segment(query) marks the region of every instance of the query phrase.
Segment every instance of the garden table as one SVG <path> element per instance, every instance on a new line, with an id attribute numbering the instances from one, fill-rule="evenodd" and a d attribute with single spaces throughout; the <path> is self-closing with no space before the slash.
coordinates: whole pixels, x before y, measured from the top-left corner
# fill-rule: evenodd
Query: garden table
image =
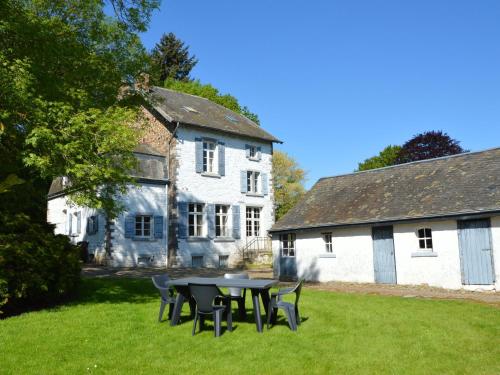
<path id="1" fill-rule="evenodd" d="M 267 317 L 267 311 L 270 298 L 268 290 L 279 282 L 277 280 L 261 279 L 227 279 L 220 277 L 215 278 L 193 277 L 169 280 L 169 285 L 173 285 L 178 292 L 170 324 L 174 326 L 178 323 L 180 316 L 183 304 L 186 300 L 190 302 L 192 308 L 192 301 L 188 285 L 189 283 L 214 285 L 226 288 L 230 287 L 251 289 L 251 291 L 256 327 L 258 332 L 262 332 L 262 322 L 259 298 L 260 294 Z"/>

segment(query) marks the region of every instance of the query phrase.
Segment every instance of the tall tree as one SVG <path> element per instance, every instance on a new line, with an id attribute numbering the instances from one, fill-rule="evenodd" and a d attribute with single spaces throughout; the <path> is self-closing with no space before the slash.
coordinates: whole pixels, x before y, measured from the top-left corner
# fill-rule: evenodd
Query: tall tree
<path id="1" fill-rule="evenodd" d="M 198 61 L 194 55 L 190 55 L 189 50 L 189 46 L 186 46 L 184 42 L 177 38 L 172 32 L 167 34 L 163 34 L 160 40 L 155 46 L 151 54 L 151 58 L 153 67 L 153 80 L 161 84 L 167 79 L 171 79 L 183 81 L 189 80 L 189 74 Z"/>
<path id="2" fill-rule="evenodd" d="M 257 125 L 261 125 L 257 114 L 253 113 L 245 106 L 241 106 L 236 98 L 229 94 L 221 94 L 218 89 L 209 84 L 202 84 L 199 80 L 187 81 L 181 81 L 173 79 L 167 79 L 164 83 L 164 87 L 173 90 L 203 97 L 244 116 L 256 123 Z"/>
<path id="3" fill-rule="evenodd" d="M 417 135 L 410 139 L 402 146 L 397 159 L 397 164 L 434 158 L 459 154 L 467 151 L 462 148 L 457 140 L 453 139 L 447 134 L 441 131 L 429 131 Z"/>
<path id="4" fill-rule="evenodd" d="M 301 199 L 305 192 L 304 184 L 306 175 L 305 171 L 299 167 L 298 163 L 294 159 L 284 152 L 280 151 L 274 151 L 272 161 L 273 184 L 275 203 L 275 212 L 276 220 L 280 219 L 287 212 Z"/>
<path id="5" fill-rule="evenodd" d="M 397 164 L 397 160 L 401 149 L 401 146 L 394 145 L 390 145 L 385 148 L 377 155 L 367 159 L 362 162 L 358 164 L 358 171 L 370 170 L 371 169 L 380 168 Z"/>

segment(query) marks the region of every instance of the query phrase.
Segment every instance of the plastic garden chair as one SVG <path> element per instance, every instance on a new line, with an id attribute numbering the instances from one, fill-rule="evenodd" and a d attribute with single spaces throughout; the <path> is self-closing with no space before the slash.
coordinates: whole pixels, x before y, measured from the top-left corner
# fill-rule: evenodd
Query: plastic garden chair
<path id="1" fill-rule="evenodd" d="M 165 274 L 163 275 L 157 275 L 152 277 L 152 281 L 155 287 L 159 290 L 161 297 L 161 302 L 159 314 L 158 321 L 161 322 L 165 307 L 168 303 L 169 307 L 168 317 L 169 321 L 172 317 L 172 314 L 176 298 L 174 294 L 174 289 L 168 285 L 169 277 Z"/>
<path id="2" fill-rule="evenodd" d="M 271 321 L 274 323 L 276 319 L 277 315 L 278 309 L 282 309 L 285 312 L 289 326 L 292 331 L 297 331 L 297 325 L 300 325 L 300 320 L 301 322 L 298 306 L 301 290 L 303 284 L 303 280 L 299 280 L 299 282 L 295 286 L 288 288 L 279 289 L 279 291 L 271 294 L 271 298 L 268 306 L 267 327 L 269 329 Z M 295 294 L 295 302 L 293 303 L 283 301 L 283 296 L 290 294 Z"/>
<path id="3" fill-rule="evenodd" d="M 246 310 L 245 306 L 246 292 L 246 288 L 241 288 L 231 287 L 228 288 L 231 301 L 237 301 L 238 305 L 238 315 L 241 320 L 246 320 Z M 224 275 L 224 279 L 249 279 L 249 275 L 247 273 L 243 273 L 233 274 L 228 273 Z M 243 294 L 242 292 L 243 289 Z"/>
<path id="4" fill-rule="evenodd" d="M 222 293 L 216 285 L 206 284 L 200 284 L 190 283 L 188 284 L 190 292 L 196 303 L 195 315 L 192 333 L 193 337 L 195 335 L 197 322 L 200 320 L 200 330 L 202 329 L 203 323 L 203 317 L 212 315 L 214 323 L 214 333 L 215 337 L 219 337 L 221 333 L 221 323 L 224 311 L 227 313 L 227 326 L 229 331 L 232 331 L 232 317 L 230 305 L 230 298 Z M 222 305 L 217 304 L 222 301 Z"/>

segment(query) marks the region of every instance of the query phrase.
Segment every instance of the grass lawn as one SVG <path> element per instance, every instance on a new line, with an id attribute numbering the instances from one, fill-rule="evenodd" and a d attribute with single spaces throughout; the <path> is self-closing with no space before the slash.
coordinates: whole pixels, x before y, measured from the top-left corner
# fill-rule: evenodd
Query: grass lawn
<path id="1" fill-rule="evenodd" d="M 0 374 L 17 374 L 156 373 L 160 374 L 205 373 L 264 374 L 271 373 L 292 374 L 296 373 L 319 374 L 331 373 L 364 374 L 384 373 L 397 374 L 500 374 L 500 309 L 467 301 L 432 300 L 335 293 L 304 289 L 301 303 L 301 309 L 304 320 L 297 333 L 291 332 L 282 317 L 271 330 L 258 334 L 250 314 L 247 322 L 238 322 L 235 314 L 235 330 L 215 340 L 210 320 L 206 322 L 206 330 L 191 337 L 192 321 L 187 319 L 189 308 L 185 305 L 183 324 L 171 328 L 167 322 L 157 323 L 159 299 L 149 280 L 139 279 L 88 279 L 83 282 L 81 296 L 73 303 L 54 309 L 29 313 L 0 321 Z M 251 302 L 248 298 L 247 307 L 250 312 Z"/>

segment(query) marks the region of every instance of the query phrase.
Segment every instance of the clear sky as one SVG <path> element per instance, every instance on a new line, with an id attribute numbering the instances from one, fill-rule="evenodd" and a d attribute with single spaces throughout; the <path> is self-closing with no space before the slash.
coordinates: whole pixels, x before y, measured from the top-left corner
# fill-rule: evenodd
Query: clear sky
<path id="1" fill-rule="evenodd" d="M 357 168 L 357 163 L 376 154 L 388 144 L 401 144 L 415 134 L 428 130 L 442 130 L 461 141 L 462 146 L 473 151 L 500 146 L 500 0 L 412 0 L 344 0 L 340 1 L 252 0 L 163 0 L 161 11 L 155 13 L 150 30 L 141 36 L 147 48 L 151 49 L 164 32 L 173 32 L 187 44 L 200 61 L 191 75 L 235 96 L 260 117 L 262 126 L 285 143 L 276 147 L 294 156 L 308 173 L 308 188 L 320 177 L 350 172 Z"/>

